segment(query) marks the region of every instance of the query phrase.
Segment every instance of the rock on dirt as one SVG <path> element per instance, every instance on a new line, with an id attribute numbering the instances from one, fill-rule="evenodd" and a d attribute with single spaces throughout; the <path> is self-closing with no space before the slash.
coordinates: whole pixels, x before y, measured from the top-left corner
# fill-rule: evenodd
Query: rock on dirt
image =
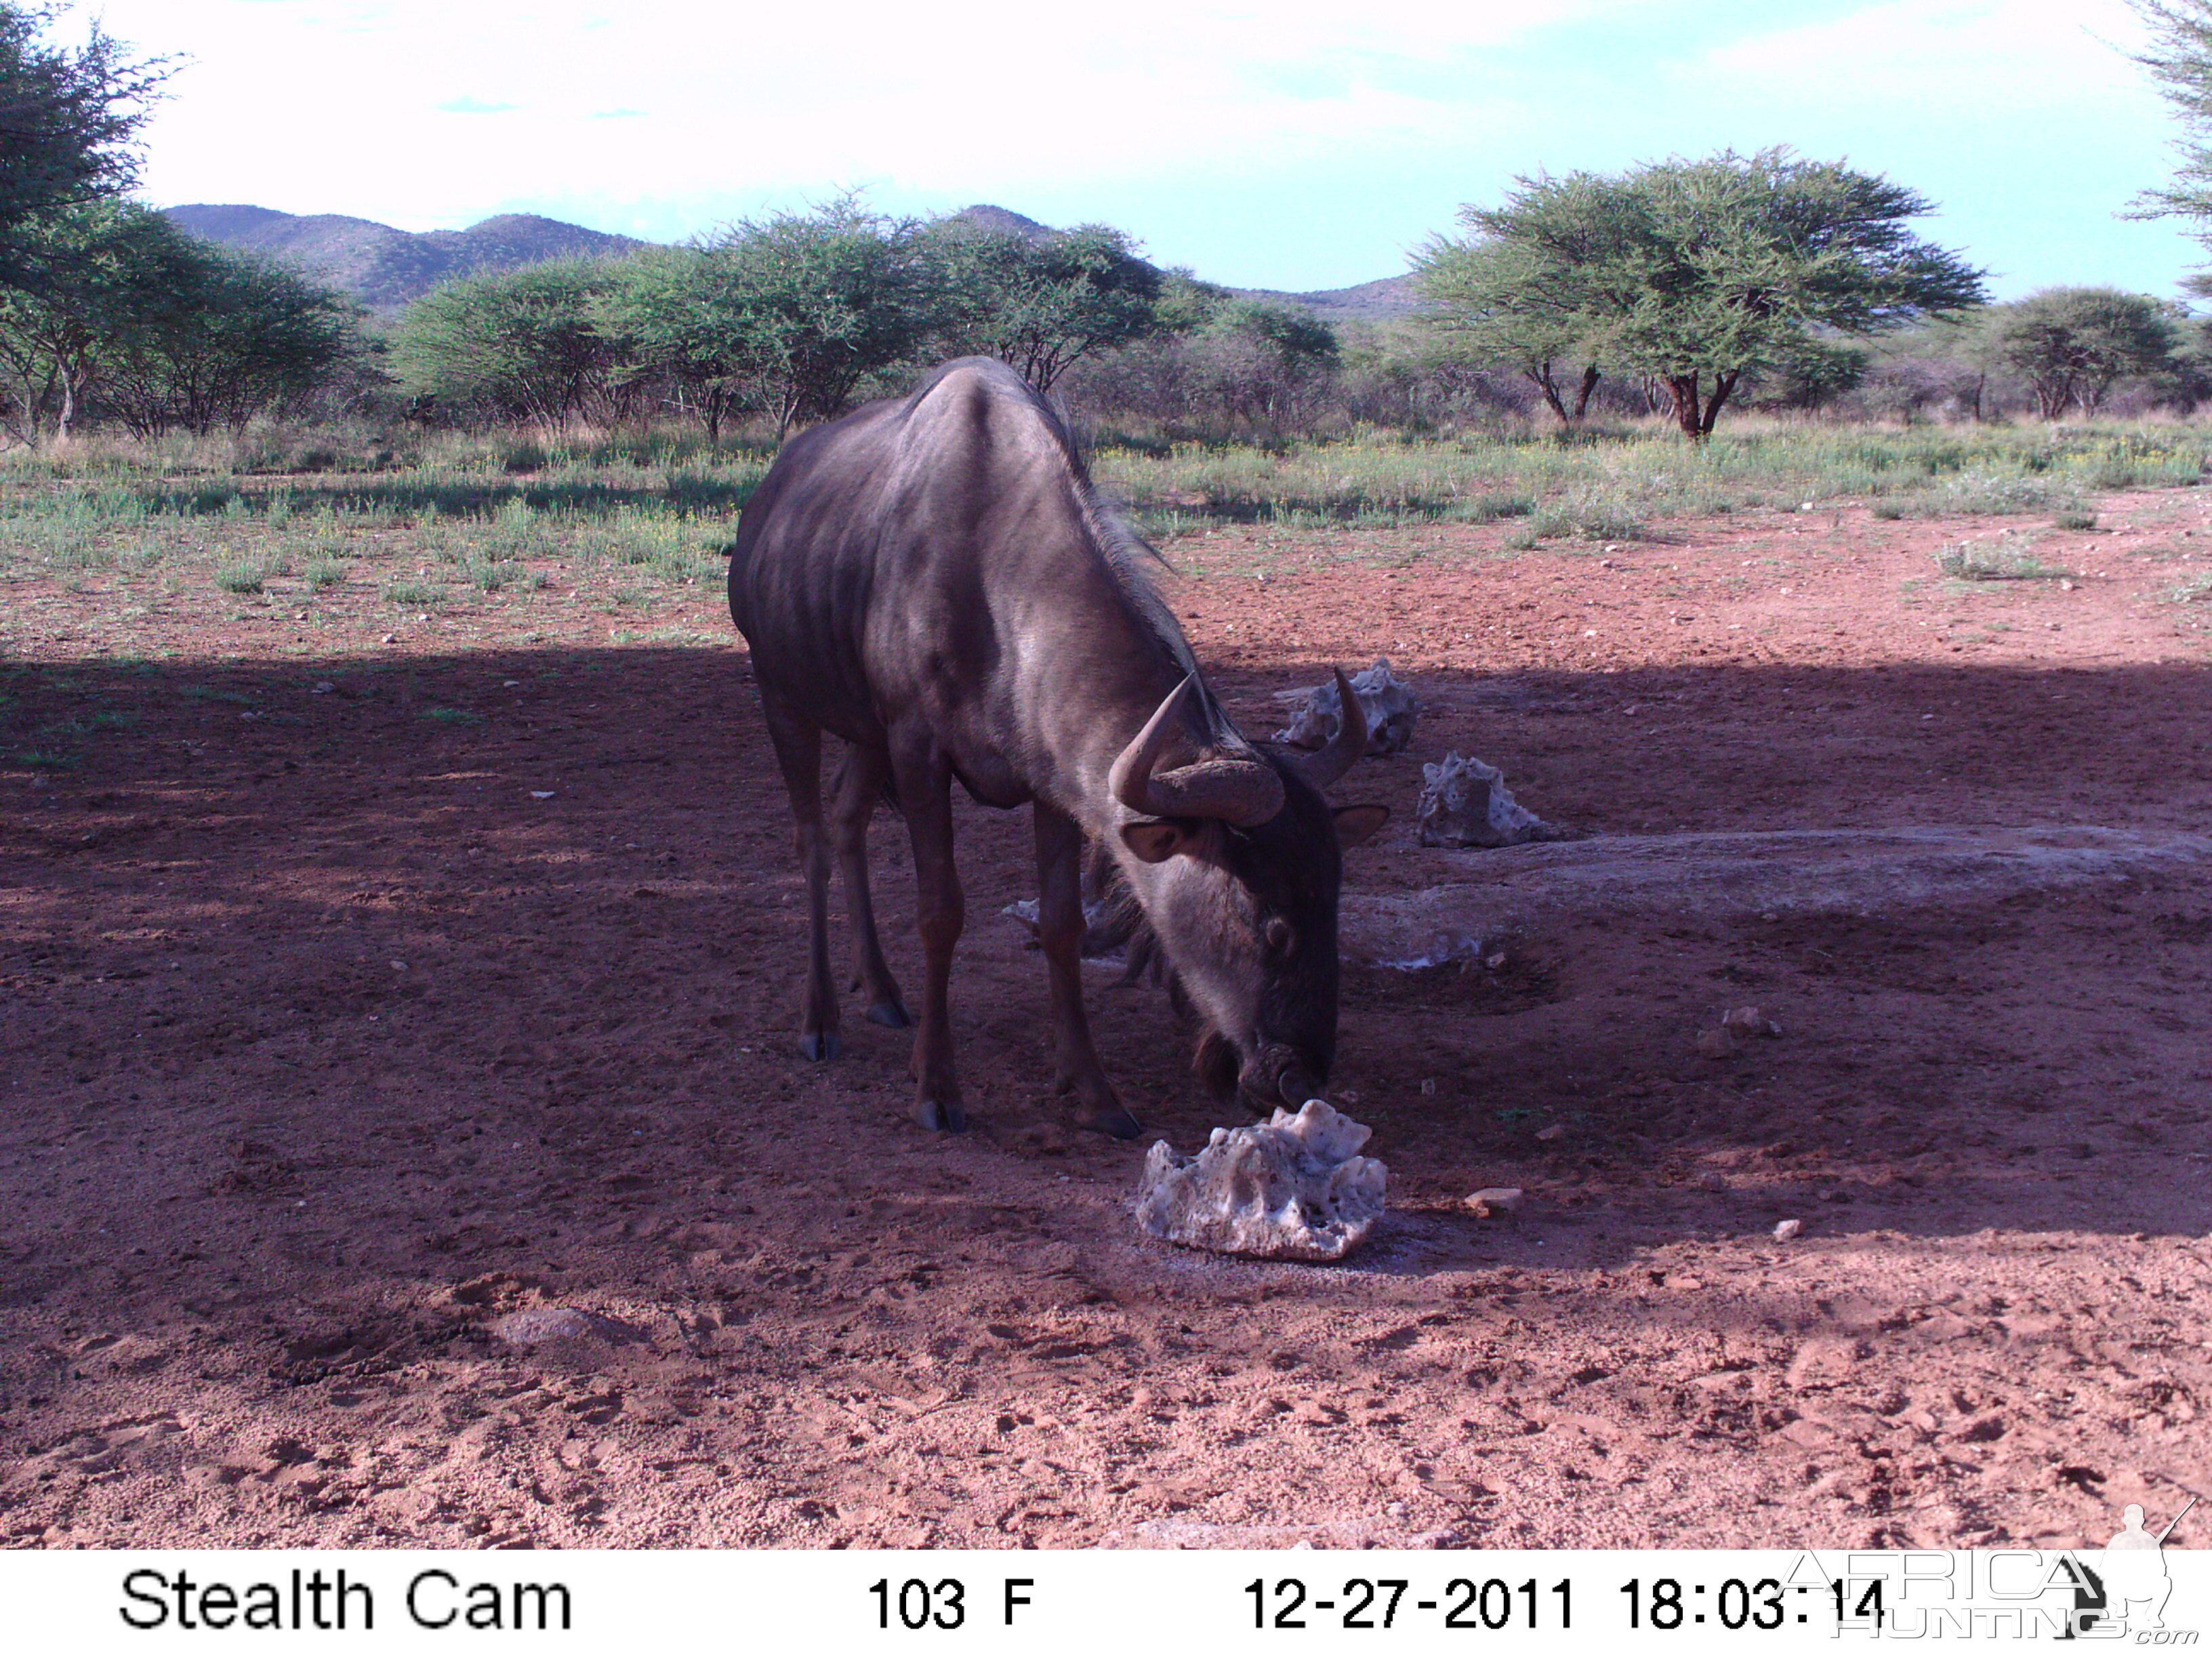
<path id="1" fill-rule="evenodd" d="M 1744 1006 L 1729 1009 L 1723 1016 L 1720 1026 L 1731 1036 L 1739 1038 L 1759 1037 L 1778 1039 L 1782 1034 L 1780 1026 L 1756 1006 Z"/>
<path id="2" fill-rule="evenodd" d="M 489 1328 L 493 1335 L 517 1346 L 530 1346 L 556 1341 L 592 1339 L 617 1343 L 636 1340 L 638 1333 L 621 1322 L 570 1306 L 532 1308 L 494 1320 Z"/>
<path id="3" fill-rule="evenodd" d="M 1495 848 L 1563 839 L 1565 832 L 1522 807 L 1505 787 L 1502 771 L 1476 758 L 1448 752 L 1443 763 L 1423 765 L 1425 784 L 1415 812 L 1416 839 L 1422 846 L 1455 848 Z"/>
<path id="4" fill-rule="evenodd" d="M 1387 658 L 1378 656 L 1369 668 L 1348 678 L 1367 716 L 1369 729 L 1368 754 L 1374 756 L 1400 753 L 1409 746 L 1421 703 L 1409 685 L 1395 678 Z M 1274 734 L 1276 740 L 1303 748 L 1319 748 L 1334 735 L 1341 722 L 1341 697 L 1333 678 L 1329 683 L 1304 690 L 1276 694 L 1281 701 L 1295 704 L 1290 725 Z"/>
<path id="5" fill-rule="evenodd" d="M 1279 1108 L 1269 1121 L 1236 1129 L 1216 1127 L 1195 1159 L 1179 1159 L 1166 1141 L 1155 1142 L 1147 1158 L 1136 1201 L 1136 1218 L 1144 1231 L 1168 1242 L 1230 1255 L 1312 1261 L 1338 1261 L 1364 1241 L 1384 1210 L 1389 1170 L 1381 1162 L 1357 1155 L 1371 1132 L 1322 1100 L 1309 1100 L 1296 1115 Z"/>

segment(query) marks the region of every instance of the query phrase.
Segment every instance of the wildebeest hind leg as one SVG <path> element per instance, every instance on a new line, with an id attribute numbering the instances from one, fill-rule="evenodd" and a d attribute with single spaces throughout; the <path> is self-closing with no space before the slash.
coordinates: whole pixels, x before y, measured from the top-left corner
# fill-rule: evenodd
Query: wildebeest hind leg
<path id="1" fill-rule="evenodd" d="M 1124 1108 L 1103 1073 L 1089 1032 L 1082 1000 L 1080 948 L 1085 928 L 1081 892 L 1083 835 L 1073 820 L 1039 799 L 1032 807 L 1040 884 L 1039 936 L 1048 966 L 1051 1024 L 1054 1038 L 1057 1091 L 1074 1093 L 1080 1103 L 1078 1123 L 1125 1139 L 1135 1136 L 1140 1127 Z"/>
<path id="2" fill-rule="evenodd" d="M 918 1087 L 912 1115 L 922 1127 L 956 1133 L 965 1129 L 965 1114 L 955 1074 L 949 1019 L 949 981 L 954 950 L 964 925 L 964 902 L 954 863 L 949 765 L 932 745 L 915 756 L 894 752 L 891 760 L 899 801 L 908 822 L 915 867 L 918 928 L 925 960 L 921 1008 L 912 1064 Z"/>
<path id="3" fill-rule="evenodd" d="M 809 924 L 809 963 L 802 1015 L 800 1050 L 810 1060 L 828 1060 L 838 1052 L 839 1008 L 827 947 L 827 895 L 830 855 L 822 820 L 820 768 L 821 729 L 763 686 L 763 708 L 796 821 L 796 845 L 807 889 Z"/>
<path id="4" fill-rule="evenodd" d="M 871 821 L 890 775 L 887 752 L 850 744 L 833 777 L 831 823 L 854 939 L 854 989 L 866 989 L 871 1000 L 866 1018 L 881 1025 L 903 1029 L 913 1023 L 883 955 L 872 899 L 866 842 Z"/>

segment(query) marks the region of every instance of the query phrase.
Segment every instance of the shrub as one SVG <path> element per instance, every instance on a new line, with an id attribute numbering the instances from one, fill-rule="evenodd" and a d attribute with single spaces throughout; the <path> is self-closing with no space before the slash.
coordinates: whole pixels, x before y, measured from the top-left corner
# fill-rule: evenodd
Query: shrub
<path id="1" fill-rule="evenodd" d="M 1957 580 L 1978 581 L 2022 580 L 2053 580 L 2070 576 L 2071 572 L 2041 562 L 2027 539 L 2007 534 L 1986 541 L 1969 539 L 1945 544 L 1936 554 L 1939 568 L 1945 575 Z"/>

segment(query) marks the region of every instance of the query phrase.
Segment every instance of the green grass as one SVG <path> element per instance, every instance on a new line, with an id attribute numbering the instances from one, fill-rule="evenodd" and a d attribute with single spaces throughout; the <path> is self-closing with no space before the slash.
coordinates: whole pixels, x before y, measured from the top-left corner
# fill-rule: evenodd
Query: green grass
<path id="1" fill-rule="evenodd" d="M 118 595 L 118 615 L 143 596 L 207 585 L 238 596 L 369 595 L 416 611 L 462 601 L 487 611 L 574 601 L 642 616 L 724 580 L 736 514 L 768 469 L 768 450 L 754 441 L 710 446 L 696 432 L 386 434 L 356 426 L 317 431 L 273 427 L 236 439 L 90 440 L 63 454 L 12 452 L 0 459 L 0 581 L 58 581 Z M 1416 439 L 1366 431 L 1350 440 L 1259 447 L 1120 441 L 1100 449 L 1095 474 L 1149 534 L 1166 538 L 1234 523 L 1304 532 L 1437 523 L 1487 525 L 1507 550 L 1553 544 L 1597 545 L 1663 535 L 1669 522 L 1750 511 L 1861 506 L 1887 517 L 1974 516 L 2093 529 L 2100 491 L 2197 483 L 2208 444 L 2203 429 L 2179 422 L 2077 427 L 1844 427 L 1747 416 L 1694 447 L 1657 423 L 1595 428 L 1568 441 L 1511 426 Z M 1996 576 L 2053 574 L 2036 565 Z"/>
<path id="2" fill-rule="evenodd" d="M 216 567 L 213 578 L 216 586 L 226 592 L 239 594 L 258 594 L 264 592 L 269 580 L 289 574 L 289 562 L 281 557 L 258 556 L 222 563 Z"/>
<path id="3" fill-rule="evenodd" d="M 2212 572 L 2191 577 L 2169 591 L 2166 596 L 2171 601 L 2183 604 L 2212 600 Z"/>
<path id="4" fill-rule="evenodd" d="M 1183 445 L 1112 448 L 1097 458 L 1096 474 L 1149 531 L 1166 536 L 1212 521 L 1310 526 L 1464 522 L 1531 516 L 1537 538 L 1630 539 L 1651 520 L 1857 501 L 1884 518 L 2081 514 L 2085 493 L 2130 486 L 2196 484 L 2205 446 L 2201 432 L 2185 425 L 2069 428 L 1834 427 L 1746 420 L 1696 447 L 1657 428 L 1593 431 L 1574 444 L 1504 432 L 1413 443 L 1381 439 L 1290 445 L 1275 451 Z"/>

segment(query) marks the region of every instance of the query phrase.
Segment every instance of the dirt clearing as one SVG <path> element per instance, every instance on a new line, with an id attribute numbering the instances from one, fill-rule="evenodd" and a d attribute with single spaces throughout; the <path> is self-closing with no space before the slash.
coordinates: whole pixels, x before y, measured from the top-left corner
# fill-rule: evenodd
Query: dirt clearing
<path id="1" fill-rule="evenodd" d="M 1279 724 L 1278 694 L 1387 652 L 1428 707 L 1409 752 L 1356 768 L 1337 798 L 1389 803 L 1393 823 L 1348 860 L 1340 1107 L 1374 1127 L 1395 1208 L 1377 1243 L 1340 1268 L 1244 1264 L 1146 1242 L 1126 1210 L 1149 1140 L 1194 1151 L 1214 1122 L 1165 1000 L 1090 970 L 1100 1052 L 1148 1133 L 1131 1146 L 1070 1132 L 1050 1097 L 1042 963 L 1001 906 L 1034 893 L 1024 819 L 963 808 L 969 922 L 954 987 L 971 1134 L 941 1139 L 906 1121 L 905 1037 L 848 1017 L 843 1058 L 811 1066 L 794 1043 L 805 921 L 785 809 L 744 668 L 711 592 L 685 601 L 699 645 L 614 644 L 585 616 L 501 643 L 462 608 L 402 622 L 187 594 L 128 615 L 100 582 L 10 590 L 35 633 L 4 672 L 0 772 L 0 1534 L 16 1545 L 1925 1546 L 2102 1543 L 2131 1501 L 2161 1518 L 2211 1488 L 2212 708 L 2197 491 L 2105 501 L 2106 532 L 2051 535 L 2039 550 L 2068 580 L 1946 582 L 1935 550 L 1985 526 L 1875 521 L 1859 511 L 1742 514 L 1602 550 L 1502 554 L 1499 527 L 1195 535 L 1174 543 L 1176 608 L 1248 732 Z M 1421 764 L 1451 747 L 1500 765 L 1519 799 L 1580 840 L 1496 853 L 1421 849 L 1410 833 Z M 912 895 L 898 824 L 877 827 L 887 945 L 910 984 Z M 1512 1213 L 1479 1215 L 1468 1193 L 1523 1188 Z M 1744 1006 L 1781 1034 L 1712 1036 Z"/>

